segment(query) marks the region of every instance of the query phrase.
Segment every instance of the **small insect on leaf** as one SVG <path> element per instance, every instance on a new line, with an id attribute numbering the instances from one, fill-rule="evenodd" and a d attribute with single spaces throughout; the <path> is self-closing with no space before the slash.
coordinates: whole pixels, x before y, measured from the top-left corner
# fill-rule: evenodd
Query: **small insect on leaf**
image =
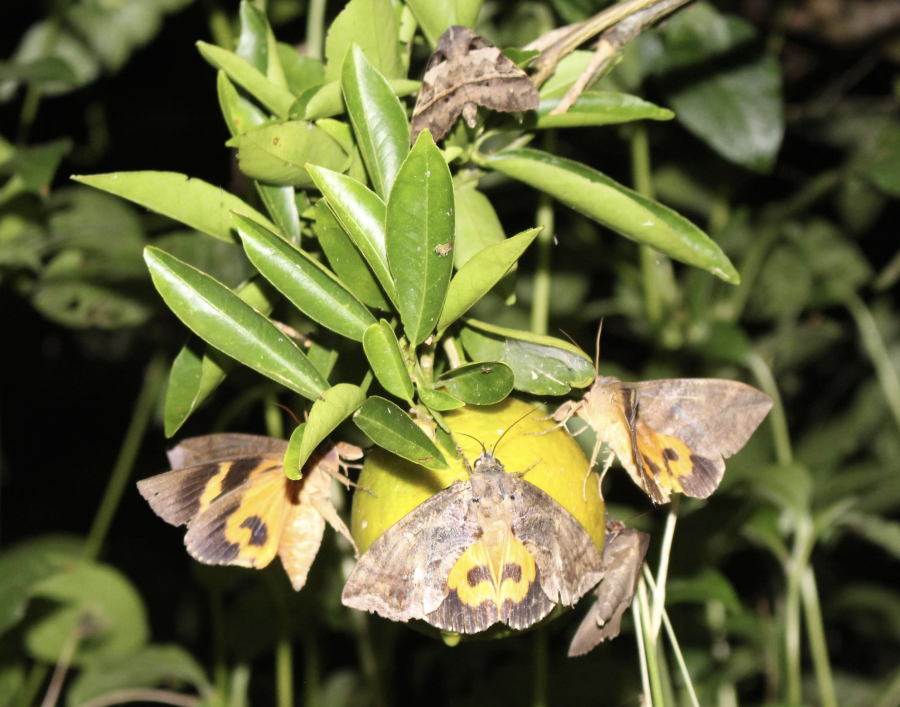
<path id="1" fill-rule="evenodd" d="M 453 245 L 452 241 L 447 243 L 435 246 L 434 251 L 439 256 L 443 257 L 449 254 L 453 249 Z"/>

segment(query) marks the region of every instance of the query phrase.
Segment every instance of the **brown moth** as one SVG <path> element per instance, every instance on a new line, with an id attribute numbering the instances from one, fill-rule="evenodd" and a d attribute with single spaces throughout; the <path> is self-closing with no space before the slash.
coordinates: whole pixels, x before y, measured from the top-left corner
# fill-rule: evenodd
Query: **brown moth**
<path id="1" fill-rule="evenodd" d="M 611 465 L 614 453 L 632 478 L 657 504 L 669 502 L 671 492 L 681 492 L 693 497 L 706 498 L 718 487 L 725 469 L 724 460 L 741 449 L 772 407 L 772 400 L 759 390 L 739 382 L 715 379 L 677 379 L 627 383 L 613 377 L 598 376 L 581 401 L 567 401 L 551 416 L 562 424 L 576 414 L 597 432 L 597 442 L 591 458 L 591 469 L 596 462 L 603 442 L 611 449 L 600 479 Z"/>
<path id="2" fill-rule="evenodd" d="M 537 109 L 540 101 L 537 90 L 530 78 L 498 49 L 466 27 L 452 25 L 439 39 L 437 47 L 429 60 L 414 110 L 411 123 L 411 140 L 414 144 L 420 132 L 427 127 L 435 141 L 442 139 L 462 114 L 470 128 L 476 126 L 477 104 L 494 111 L 515 112 Z"/>
<path id="3" fill-rule="evenodd" d="M 348 530 L 334 508 L 331 498 L 331 478 L 350 483 L 340 471 L 344 461 L 362 458 L 362 450 L 346 443 L 322 443 L 304 467 L 302 480 L 287 479 L 283 470 L 283 457 L 288 444 L 285 440 L 245 434 L 217 434 L 186 439 L 168 453 L 173 470 L 138 482 L 138 489 L 154 511 L 165 521 L 176 526 L 189 524 L 184 543 L 192 557 L 206 564 L 264 568 L 278 554 L 295 590 L 301 589 L 320 546 L 326 521 L 356 548 Z"/>
<path id="4" fill-rule="evenodd" d="M 607 518 L 607 530 L 603 555 L 604 578 L 594 591 L 596 601 L 581 623 L 570 645 L 568 653 L 570 657 L 584 655 L 601 642 L 615 638 L 620 632 L 621 619 L 626 609 L 630 606 L 650 539 L 649 534 L 625 527 L 623 523 Z"/>
<path id="5" fill-rule="evenodd" d="M 553 498 L 521 477 L 522 473 L 508 473 L 491 452 L 484 450 L 472 470 L 464 459 L 470 475 L 466 482 L 456 482 L 420 505 L 379 537 L 360 559 L 345 584 L 341 600 L 347 606 L 376 613 L 395 622 L 419 619 L 439 628 L 460 633 L 478 633 L 498 622 L 523 630 L 545 617 L 558 601 L 570 607 L 603 577 L 602 557 L 583 526 Z"/>

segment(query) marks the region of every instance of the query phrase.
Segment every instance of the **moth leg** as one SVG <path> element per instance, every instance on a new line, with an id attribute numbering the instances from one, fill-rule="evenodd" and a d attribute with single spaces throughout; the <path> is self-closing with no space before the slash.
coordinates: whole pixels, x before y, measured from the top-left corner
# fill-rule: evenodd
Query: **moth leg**
<path id="1" fill-rule="evenodd" d="M 375 494 L 370 489 L 363 487 L 349 479 L 346 472 L 342 473 L 341 469 L 348 468 L 361 468 L 361 465 L 349 465 L 339 462 L 339 470 L 334 469 L 330 464 L 320 463 L 321 468 L 330 476 L 338 481 L 348 489 L 352 487 L 368 493 L 376 498 Z"/>
<path id="2" fill-rule="evenodd" d="M 603 437 L 598 435 L 588 468 L 583 481 L 583 498 L 585 502 L 587 501 L 586 494 L 586 485 L 591 472 L 596 464 L 603 441 Z M 600 475 L 600 479 L 599 483 L 602 484 L 603 477 L 611 465 L 612 461 L 612 453 L 610 449 L 610 455 L 607 457 L 604 468 Z M 602 488 L 598 487 L 600 491 L 600 498 L 603 499 Z M 588 428 L 586 427 L 579 431 L 579 434 Z"/>
<path id="3" fill-rule="evenodd" d="M 347 539 L 353 548 L 356 558 L 360 558 L 358 548 L 347 527 L 337 513 L 331 501 L 330 496 L 320 491 L 315 491 L 309 495 L 309 499 L 310 503 L 313 507 L 333 528 Z"/>
<path id="4" fill-rule="evenodd" d="M 537 461 L 525 470 L 520 472 L 508 472 L 510 476 L 513 476 L 517 478 L 521 478 L 525 476 L 528 472 L 535 468 L 542 460 L 540 457 Z"/>
<path id="5" fill-rule="evenodd" d="M 462 112 L 462 116 L 470 129 L 476 127 L 477 121 L 477 105 L 472 102 L 467 102 L 463 107 Z"/>
<path id="6" fill-rule="evenodd" d="M 457 456 L 461 458 L 466 469 L 468 474 L 471 476 L 474 472 L 460 445 L 457 442 L 456 446 L 457 452 Z"/>
<path id="7" fill-rule="evenodd" d="M 583 401 L 567 401 L 559 406 L 555 412 L 548 416 L 534 419 L 543 420 L 554 419 L 558 424 L 547 430 L 526 434 L 530 436 L 537 435 L 542 435 L 564 426 L 572 416 L 576 414 L 583 405 Z"/>

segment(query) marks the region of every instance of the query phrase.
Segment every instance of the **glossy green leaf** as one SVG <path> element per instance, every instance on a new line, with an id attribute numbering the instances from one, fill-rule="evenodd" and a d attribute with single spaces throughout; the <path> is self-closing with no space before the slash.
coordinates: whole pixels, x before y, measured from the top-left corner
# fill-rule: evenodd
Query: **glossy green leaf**
<path id="1" fill-rule="evenodd" d="M 40 582 L 32 588 L 31 597 L 52 601 L 58 605 L 56 609 L 41 617 L 29 626 L 25 634 L 25 645 L 30 655 L 35 659 L 49 663 L 55 663 L 75 632 L 83 633 L 72 658 L 72 665 L 83 665 L 93 661 L 131 654 L 147 642 L 149 632 L 145 610 L 139 594 L 123 575 L 109 567 L 91 563 L 82 562 L 70 565 Z"/>
<path id="2" fill-rule="evenodd" d="M 251 178 L 277 185 L 307 187 L 312 186 L 313 182 L 306 168 L 307 164 L 313 164 L 341 172 L 349 167 L 350 159 L 337 142 L 317 126 L 305 121 L 290 121 L 283 123 L 269 124 L 248 131 L 230 140 L 227 144 L 238 148 L 238 161 L 242 172 Z"/>
<path id="3" fill-rule="evenodd" d="M 454 179 L 454 192 L 456 233 L 453 252 L 454 264 L 457 269 L 462 268 L 473 256 L 484 248 L 506 241 L 506 236 L 496 212 L 490 201 L 477 187 L 477 181 L 458 174 Z"/>
<path id="4" fill-rule="evenodd" d="M 515 378 L 512 368 L 498 361 L 467 364 L 463 365 L 447 372 L 440 377 L 438 384 L 444 385 L 452 395 L 468 404 L 483 405 L 490 405 L 503 401 L 512 391 L 515 384 Z"/>
<path id="5" fill-rule="evenodd" d="M 207 275 L 152 247 L 145 249 L 145 257 L 155 285 L 170 308 L 189 328 L 206 341 L 238 361 L 310 399 L 314 399 L 329 386 L 324 379 L 295 344 L 271 322 L 229 290 Z"/>
<path id="6" fill-rule="evenodd" d="M 284 456 L 284 470 L 289 479 L 302 479 L 301 469 L 316 449 L 334 430 L 338 425 L 349 417 L 362 405 L 366 398 L 365 393 L 357 386 L 344 383 L 340 383 L 322 393 L 313 404 L 307 422 L 296 427 Z"/>
<path id="7" fill-rule="evenodd" d="M 254 5 L 246 0 L 241 0 L 239 8 L 240 32 L 235 50 L 235 54 L 245 60 L 254 68 L 262 73 L 267 75 L 269 62 L 268 49 L 268 41 L 269 27 L 265 14 Z M 267 76 L 271 80 L 272 76 Z"/>
<path id="8" fill-rule="evenodd" d="M 227 126 L 232 136 L 238 135 L 265 122 L 270 119 L 257 106 L 247 99 L 241 96 L 225 72 L 220 70 L 217 75 L 217 92 L 220 106 Z"/>
<path id="9" fill-rule="evenodd" d="M 407 4 L 412 11 L 433 49 L 436 46 L 439 38 L 450 26 L 459 25 L 474 28 L 483 0 L 410 0 Z"/>
<path id="10" fill-rule="evenodd" d="M 205 59 L 216 68 L 225 71 L 229 78 L 246 90 L 262 104 L 272 111 L 278 117 L 287 118 L 295 97 L 288 89 L 278 85 L 270 80 L 265 75 L 236 54 L 216 46 L 202 42 L 197 42 L 198 48 Z"/>
<path id="11" fill-rule="evenodd" d="M 471 258 L 459 271 L 450 283 L 445 303 L 437 327 L 439 334 L 463 315 L 491 289 L 509 270 L 520 257 L 542 229 L 532 228 L 502 242 L 486 247 Z"/>
<path id="12" fill-rule="evenodd" d="M 248 256 L 255 267 L 301 311 L 319 324 L 353 340 L 361 341 L 366 328 L 377 322 L 366 307 L 329 271 L 303 251 L 249 219 L 238 214 L 232 214 Z"/>
<path id="13" fill-rule="evenodd" d="M 432 411 L 446 411 L 460 408 L 466 404 L 463 401 L 443 391 L 436 390 L 425 388 L 418 388 L 417 391 L 422 402 Z"/>
<path id="14" fill-rule="evenodd" d="M 362 156 L 375 191 L 382 199 L 386 199 L 399 169 L 409 152 L 410 132 L 405 110 L 383 77 L 366 58 L 361 48 L 355 43 L 347 53 L 344 62 L 341 81 L 343 96 Z"/>
<path id="15" fill-rule="evenodd" d="M 412 405 L 414 389 L 395 334 L 389 323 L 383 319 L 377 323 L 370 326 L 366 331 L 363 338 L 364 351 L 371 367 L 381 385 L 391 394 L 407 401 Z"/>
<path id="16" fill-rule="evenodd" d="M 290 111 L 291 117 L 304 118 L 308 120 L 316 120 L 336 116 L 345 113 L 346 107 L 340 81 L 336 80 L 328 83 L 310 88 L 296 100 Z M 386 79 L 395 96 L 401 97 L 410 95 L 421 89 L 421 82 L 402 78 Z"/>
<path id="17" fill-rule="evenodd" d="M 561 99 L 582 74 L 585 70 L 596 52 L 585 50 L 575 50 L 561 59 L 557 65 L 555 71 L 539 89 L 539 94 L 542 102 L 548 99 Z"/>
<path id="18" fill-rule="evenodd" d="M 296 96 L 300 96 L 311 87 L 325 83 L 325 75 L 324 64 L 320 60 L 300 53 L 298 47 L 280 42 L 276 44 L 278 53 L 287 81 L 289 90 Z"/>
<path id="19" fill-rule="evenodd" d="M 72 176 L 73 180 L 116 195 L 172 218 L 211 236 L 230 242 L 237 242 L 237 236 L 230 218 L 230 211 L 238 211 L 270 230 L 278 232 L 278 228 L 270 220 L 237 197 L 215 186 L 179 173 L 143 171 L 81 176 Z"/>
<path id="20" fill-rule="evenodd" d="M 553 337 L 535 335 L 528 332 L 507 329 L 468 319 L 461 333 L 461 340 L 466 351 L 474 361 L 502 361 L 512 369 L 515 375 L 515 388 L 520 391 L 541 395 L 562 395 L 568 393 L 572 387 L 586 387 L 593 382 L 595 375 L 593 362 L 585 353 L 570 343 Z"/>
<path id="21" fill-rule="evenodd" d="M 552 111 L 560 105 L 561 98 L 544 98 L 533 115 L 528 114 L 519 129 L 532 127 L 542 129 L 562 127 L 577 127 L 607 125 L 646 119 L 655 120 L 671 120 L 674 116 L 673 112 L 630 94 L 610 92 L 584 92 L 565 114 L 551 115 Z M 516 128 L 515 124 L 510 123 L 511 127 Z"/>
<path id="22" fill-rule="evenodd" d="M 428 132 L 423 130 L 398 173 L 387 204 L 386 227 L 388 261 L 396 284 L 396 301 L 406 336 L 412 346 L 417 346 L 427 338 L 434 329 L 443 306 L 452 272 L 453 262 L 444 249 L 454 244 L 454 207 L 452 179 L 447 165 Z"/>
<path id="23" fill-rule="evenodd" d="M 385 311 L 390 309 L 390 305 L 365 259 L 337 220 L 328 205 L 327 199 L 320 199 L 315 206 L 316 220 L 316 233 L 320 244 L 333 270 L 354 294 L 367 306 Z"/>
<path id="24" fill-rule="evenodd" d="M 354 419 L 356 425 L 379 446 L 403 458 L 434 470 L 449 468 L 435 443 L 413 420 L 410 416 L 394 403 L 377 396 L 370 396 L 362 406 L 359 413 Z"/>
<path id="25" fill-rule="evenodd" d="M 640 195 L 586 165 L 531 149 L 518 149 L 501 153 L 487 160 L 489 166 L 548 194 L 588 217 L 635 241 L 645 244 L 677 260 L 707 270 L 727 282 L 737 284 L 740 279 L 734 267 L 716 243 L 692 223 L 672 210 Z"/>
<path id="26" fill-rule="evenodd" d="M 350 157 L 351 163 L 349 168 L 345 171 L 346 175 L 362 184 L 368 184 L 368 178 L 361 154 L 355 140 L 352 127 L 348 123 L 328 118 L 317 120 L 317 125 L 334 139 Z"/>
<path id="27" fill-rule="evenodd" d="M 165 436 L 171 438 L 189 417 L 221 383 L 236 363 L 234 359 L 204 343 L 192 334 L 173 362 L 169 378 L 164 411 Z M 280 297 L 276 290 L 261 277 L 244 284 L 236 290 L 237 296 L 263 315 L 268 315 Z"/>
<path id="28" fill-rule="evenodd" d="M 328 204 L 341 226 L 362 254 L 384 290 L 391 300 L 395 300 L 395 289 L 388 263 L 385 235 L 386 208 L 384 202 L 373 192 L 363 185 L 351 178 L 326 169 L 310 166 L 310 174 L 315 181 L 317 187 L 327 199 Z"/>
<path id="29" fill-rule="evenodd" d="M 326 81 L 339 81 L 345 56 L 353 44 L 359 45 L 372 65 L 386 78 L 401 78 L 405 73 L 399 57 L 398 24 L 391 0 L 350 0 L 332 23 L 329 29 L 325 44 L 326 68 Z"/>

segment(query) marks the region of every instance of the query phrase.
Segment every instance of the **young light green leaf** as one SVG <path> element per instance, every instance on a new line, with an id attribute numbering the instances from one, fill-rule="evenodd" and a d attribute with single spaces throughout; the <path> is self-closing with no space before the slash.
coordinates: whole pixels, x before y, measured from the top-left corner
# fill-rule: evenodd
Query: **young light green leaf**
<path id="1" fill-rule="evenodd" d="M 506 236 L 496 212 L 490 201 L 477 187 L 477 181 L 459 173 L 454 179 L 455 220 L 456 230 L 453 253 L 455 267 L 460 270 L 470 259 L 485 247 L 506 241 Z"/>
<path id="2" fill-rule="evenodd" d="M 290 121 L 283 123 L 269 124 L 248 131 L 231 139 L 227 144 L 238 149 L 238 161 L 242 172 L 251 178 L 277 185 L 288 186 L 310 187 L 314 184 L 306 168 L 307 164 L 318 165 L 341 172 L 350 167 L 350 158 L 337 142 L 317 126 L 305 121 Z"/>
<path id="3" fill-rule="evenodd" d="M 396 296 L 394 282 L 389 268 L 385 240 L 385 230 L 386 208 L 382 200 L 364 185 L 351 178 L 326 169 L 310 165 L 309 171 L 318 188 L 326 198 L 329 206 L 340 224 L 364 257 L 384 290 L 393 301 Z"/>
<path id="4" fill-rule="evenodd" d="M 586 165 L 532 149 L 518 149 L 504 152 L 488 159 L 488 166 L 551 195 L 568 206 L 628 238 L 647 245 L 677 260 L 707 270 L 727 282 L 737 284 L 740 280 L 737 271 L 716 243 L 692 223 L 672 210 L 640 195 Z"/>
<path id="5" fill-rule="evenodd" d="M 446 411 L 460 408 L 466 404 L 463 401 L 443 391 L 436 390 L 425 388 L 418 388 L 417 391 L 422 402 L 432 411 Z"/>
<path id="6" fill-rule="evenodd" d="M 401 78 L 405 73 L 399 57 L 398 27 L 397 18 L 391 0 L 350 0 L 331 24 L 325 43 L 326 69 L 326 81 L 340 80 L 345 55 L 354 43 L 360 46 L 368 59 L 377 70 L 386 78 Z"/>
<path id="7" fill-rule="evenodd" d="M 313 320 L 337 333 L 357 341 L 362 341 L 366 328 L 376 323 L 375 319 L 364 305 L 333 274 L 303 251 L 247 218 L 235 213 L 233 217 L 248 256 L 256 268 L 299 309 Z"/>
<path id="8" fill-rule="evenodd" d="M 268 73 L 269 58 L 268 51 L 268 41 L 269 27 L 265 14 L 250 2 L 243 0 L 239 6 L 240 32 L 235 54 L 245 60 L 254 68 L 264 74 Z M 278 84 L 285 88 L 287 84 Z"/>
<path id="9" fill-rule="evenodd" d="M 485 248 L 472 257 L 460 270 L 450 283 L 446 300 L 437 327 L 439 335 L 464 314 L 495 285 L 521 256 L 543 228 L 531 228 L 512 238 Z"/>
<path id="10" fill-rule="evenodd" d="M 354 294 L 367 306 L 385 311 L 390 310 L 390 305 L 365 259 L 339 223 L 329 207 L 327 199 L 320 199 L 315 206 L 316 220 L 316 234 L 320 244 L 333 270 Z"/>
<path id="11" fill-rule="evenodd" d="M 568 393 L 572 387 L 585 387 L 593 382 L 595 376 L 593 362 L 584 352 L 568 342 L 548 336 L 541 336 L 522 331 L 501 328 L 471 319 L 467 319 L 461 333 L 461 340 L 465 349 L 474 361 L 502 361 L 512 369 L 515 375 L 515 388 L 520 391 L 541 395 L 562 395 Z"/>
<path id="12" fill-rule="evenodd" d="M 452 180 L 448 166 L 426 129 L 419 136 L 415 145 L 401 167 L 393 186 L 387 206 L 386 227 L 388 261 L 396 284 L 396 301 L 407 338 L 413 347 L 422 343 L 434 329 L 443 306 L 452 272 L 452 258 L 446 256 L 454 241 L 454 208 Z"/>
<path id="13" fill-rule="evenodd" d="M 153 281 L 166 303 L 185 324 L 201 338 L 238 361 L 310 399 L 314 399 L 328 387 L 326 381 L 294 343 L 270 321 L 214 279 L 156 248 L 148 247 L 145 251 L 145 256 Z"/>
<path id="14" fill-rule="evenodd" d="M 311 87 L 295 101 L 290 110 L 290 116 L 310 120 L 317 120 L 343 114 L 346 110 L 340 81 L 335 80 L 323 85 Z M 395 96 L 402 97 L 417 92 L 421 87 L 421 82 L 402 78 L 385 79 Z"/>
<path id="15" fill-rule="evenodd" d="M 311 87 L 325 83 L 325 77 L 324 64 L 318 59 L 300 53 L 298 47 L 278 41 L 277 50 L 287 81 L 289 90 L 296 96 L 300 96 Z"/>
<path id="16" fill-rule="evenodd" d="M 344 62 L 341 81 L 343 96 L 362 156 L 375 191 L 382 199 L 386 199 L 399 169 L 409 152 L 410 132 L 405 110 L 384 78 L 367 59 L 361 48 L 354 43 L 347 53 Z"/>
<path id="17" fill-rule="evenodd" d="M 448 468 L 441 453 L 433 441 L 413 420 L 410 416 L 394 403 L 377 396 L 370 396 L 362 406 L 359 413 L 354 419 L 356 425 L 379 446 L 403 458 L 434 470 L 440 470 Z"/>
<path id="18" fill-rule="evenodd" d="M 316 449 L 340 423 L 349 417 L 362 405 L 366 398 L 365 393 L 357 386 L 344 383 L 340 383 L 322 393 L 312 407 L 307 422 L 300 425 L 294 431 L 284 457 L 284 470 L 289 479 L 302 479 L 302 468 Z"/>
<path id="19" fill-rule="evenodd" d="M 295 99 L 294 95 L 287 89 L 271 81 L 262 73 L 236 54 L 216 46 L 201 41 L 196 43 L 203 57 L 216 68 L 225 71 L 229 78 L 246 90 L 261 103 L 272 111 L 277 117 L 287 118 L 292 104 Z"/>
<path id="20" fill-rule="evenodd" d="M 489 405 L 501 402 L 512 392 L 515 384 L 515 378 L 512 368 L 501 362 L 493 361 L 468 364 L 458 367 L 447 372 L 440 377 L 439 384 L 445 385 L 449 393 L 466 403 L 478 405 Z"/>
<path id="21" fill-rule="evenodd" d="M 439 38 L 450 26 L 459 25 L 474 28 L 483 0 L 410 0 L 407 4 L 412 11 L 432 47 L 436 47 Z"/>
<path id="22" fill-rule="evenodd" d="M 512 129 L 533 128 L 544 129 L 562 127 L 576 127 L 615 124 L 645 119 L 656 120 L 671 120 L 675 114 L 671 111 L 629 94 L 610 92 L 584 92 L 566 113 L 557 115 L 550 114 L 561 103 L 561 98 L 551 98 L 543 99 L 533 116 L 527 115 L 522 124 L 508 123 Z"/>
<path id="23" fill-rule="evenodd" d="M 363 337 L 363 345 L 366 356 L 372 369 L 381 385 L 390 393 L 407 401 L 412 405 L 414 390 L 409 373 L 404 362 L 395 333 L 388 322 L 383 319 L 378 323 L 370 325 Z"/>
<path id="24" fill-rule="evenodd" d="M 193 179 L 183 174 L 167 172 L 142 171 L 76 176 L 71 179 L 116 195 L 172 218 L 211 236 L 230 242 L 237 242 L 238 238 L 231 221 L 230 211 L 238 211 L 270 230 L 279 232 L 278 227 L 267 218 L 237 197 L 217 187 L 198 179 Z"/>

